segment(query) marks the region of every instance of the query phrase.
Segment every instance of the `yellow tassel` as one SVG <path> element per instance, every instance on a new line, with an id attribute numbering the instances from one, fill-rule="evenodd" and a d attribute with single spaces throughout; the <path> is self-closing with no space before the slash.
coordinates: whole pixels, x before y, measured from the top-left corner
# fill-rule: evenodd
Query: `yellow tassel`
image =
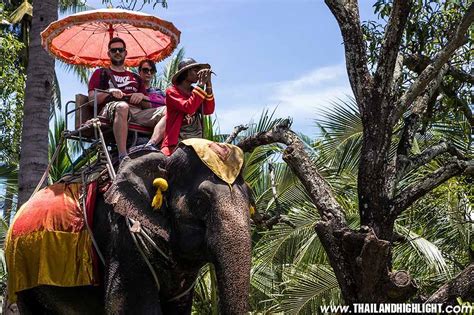
<path id="1" fill-rule="evenodd" d="M 166 191 L 168 188 L 168 184 L 166 180 L 162 178 L 156 178 L 153 182 L 153 186 L 157 188 L 156 194 L 155 195 L 152 201 L 152 206 L 154 210 L 157 210 L 161 208 L 163 201 L 163 196 L 162 191 Z"/>
<path id="2" fill-rule="evenodd" d="M 255 207 L 252 205 L 251 204 L 249 210 L 250 216 L 253 216 L 255 213 Z"/>

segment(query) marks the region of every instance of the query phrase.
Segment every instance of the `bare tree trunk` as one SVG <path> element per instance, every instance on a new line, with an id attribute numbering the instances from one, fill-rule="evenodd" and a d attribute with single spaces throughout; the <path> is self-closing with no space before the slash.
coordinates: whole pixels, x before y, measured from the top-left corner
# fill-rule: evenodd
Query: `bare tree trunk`
<path id="1" fill-rule="evenodd" d="M 58 0 L 43 0 L 34 2 L 32 26 L 30 32 L 29 55 L 31 57 L 28 64 L 24 110 L 24 115 L 20 156 L 19 181 L 19 197 L 18 204 L 20 205 L 28 199 L 34 190 L 48 164 L 48 136 L 50 107 L 52 88 L 54 77 L 54 59 L 45 51 L 41 45 L 40 32 L 44 30 L 50 23 L 57 19 L 58 15 Z"/>
<path id="2" fill-rule="evenodd" d="M 417 286 L 407 271 L 401 270 L 392 270 L 391 265 L 392 255 L 391 250 L 392 242 L 379 236 L 374 228 L 369 225 L 361 226 L 359 230 L 354 230 L 350 228 L 344 218 L 343 211 L 332 194 L 329 186 L 322 178 L 298 137 L 290 130 L 288 122 L 284 121 L 269 131 L 260 133 L 242 140 L 238 145 L 244 152 L 250 152 L 258 146 L 276 142 L 283 143 L 287 145 L 283 155 L 283 159 L 298 177 L 308 192 L 320 214 L 321 218 L 315 225 L 316 232 L 327 254 L 338 281 L 345 303 L 366 302 L 372 303 L 393 302 L 404 302 L 416 293 Z M 435 187 L 449 178 L 464 173 L 470 173 L 474 168 L 474 161 L 457 161 L 446 171 L 442 170 L 443 176 L 434 175 L 436 180 L 428 180 L 422 187 Z M 393 232 L 393 220 L 390 225 L 390 219 L 383 221 L 376 221 L 381 218 L 373 215 L 375 227 L 390 226 L 390 234 Z M 468 292 L 473 289 L 465 283 L 472 273 L 465 272 L 462 278 L 462 290 Z M 435 150 L 437 154 L 448 151 L 448 146 L 442 144 Z M 384 235 L 389 235 L 388 231 L 382 231 Z M 428 156 L 434 155 L 427 151 Z"/>

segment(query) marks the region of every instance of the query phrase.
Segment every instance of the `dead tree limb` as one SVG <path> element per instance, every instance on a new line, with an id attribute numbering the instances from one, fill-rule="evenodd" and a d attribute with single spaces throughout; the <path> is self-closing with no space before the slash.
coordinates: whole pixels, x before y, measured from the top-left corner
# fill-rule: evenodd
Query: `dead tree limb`
<path id="1" fill-rule="evenodd" d="M 286 144 L 287 148 L 284 150 L 283 159 L 290 167 L 295 174 L 300 180 L 317 208 L 323 220 L 330 220 L 334 222 L 339 229 L 347 226 L 344 216 L 344 212 L 342 208 L 335 199 L 330 187 L 316 169 L 314 164 L 309 157 L 304 144 L 293 131 L 289 130 L 289 120 L 285 120 L 269 131 L 260 133 L 242 140 L 238 145 L 244 152 L 252 152 L 257 146 L 278 142 Z"/>
<path id="2" fill-rule="evenodd" d="M 248 125 L 239 125 L 234 127 L 233 131 L 225 141 L 225 143 L 231 143 L 235 140 L 239 133 L 243 131 L 248 129 Z"/>
<path id="3" fill-rule="evenodd" d="M 449 282 L 440 287 L 434 294 L 429 297 L 426 303 L 441 303 L 452 304 L 457 305 L 457 298 L 461 298 L 464 302 L 465 300 L 472 301 L 474 298 L 474 262 L 469 265 L 460 273 L 453 279 Z"/>

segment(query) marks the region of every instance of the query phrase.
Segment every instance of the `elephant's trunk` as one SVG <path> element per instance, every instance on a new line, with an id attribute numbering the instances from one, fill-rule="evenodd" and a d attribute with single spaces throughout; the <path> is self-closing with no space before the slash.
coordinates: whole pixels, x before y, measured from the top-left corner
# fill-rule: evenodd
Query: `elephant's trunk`
<path id="1" fill-rule="evenodd" d="M 216 271 L 219 295 L 219 306 L 221 314 L 245 314 L 249 311 L 248 301 L 249 297 L 251 254 L 250 223 L 249 223 L 248 204 L 241 204 L 242 198 L 235 198 L 235 195 L 230 200 L 222 200 L 216 201 L 217 205 L 210 213 L 208 229 L 208 243 L 212 258 Z M 235 188 L 231 194 L 237 194 L 241 193 Z"/>

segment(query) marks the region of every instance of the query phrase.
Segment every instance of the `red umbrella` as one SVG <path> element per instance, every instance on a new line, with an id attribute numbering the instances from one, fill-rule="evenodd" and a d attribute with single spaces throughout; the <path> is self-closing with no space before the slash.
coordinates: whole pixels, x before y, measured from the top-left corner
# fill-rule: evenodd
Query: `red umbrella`
<path id="1" fill-rule="evenodd" d="M 99 9 L 101 10 L 86 11 L 71 15 L 50 24 L 41 34 L 43 47 L 52 54 L 66 63 L 91 67 L 106 67 L 110 65 L 110 60 L 107 54 L 109 40 L 113 37 L 120 37 L 125 41 L 127 48 L 127 57 L 125 61 L 125 66 L 137 66 L 142 59 L 150 59 L 158 62 L 170 55 L 179 43 L 180 32 L 172 23 L 144 13 L 118 9 Z"/>

